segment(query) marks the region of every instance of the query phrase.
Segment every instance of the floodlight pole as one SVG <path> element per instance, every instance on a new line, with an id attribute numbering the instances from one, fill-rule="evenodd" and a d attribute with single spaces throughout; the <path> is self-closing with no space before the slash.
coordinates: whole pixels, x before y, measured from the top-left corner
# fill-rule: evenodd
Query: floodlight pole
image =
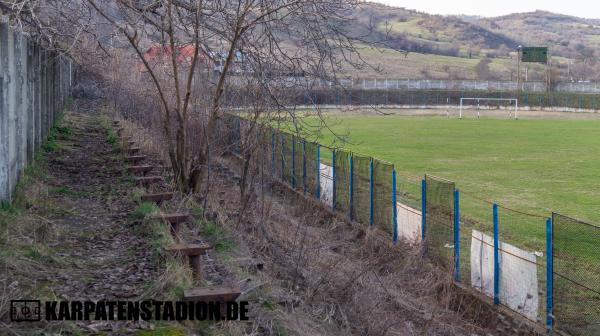
<path id="1" fill-rule="evenodd" d="M 519 92 L 521 91 L 521 87 L 520 83 L 521 79 L 520 73 L 521 63 L 521 53 L 522 47 L 520 44 L 517 48 L 517 92 Z"/>

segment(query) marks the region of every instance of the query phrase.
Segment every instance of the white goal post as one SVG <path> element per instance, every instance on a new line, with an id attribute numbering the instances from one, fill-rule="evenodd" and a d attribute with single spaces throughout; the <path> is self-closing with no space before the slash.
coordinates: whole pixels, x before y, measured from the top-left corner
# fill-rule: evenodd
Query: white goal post
<path id="1" fill-rule="evenodd" d="M 463 104 L 463 100 L 473 100 L 477 101 L 477 118 L 481 117 L 480 116 L 479 105 L 480 107 L 480 101 L 508 101 L 512 103 L 514 100 L 514 119 L 518 119 L 518 99 L 514 98 L 492 98 L 472 97 L 461 97 L 460 99 L 459 118 L 462 118 Z M 509 112 L 509 117 L 512 117 L 512 109 L 510 109 Z"/>

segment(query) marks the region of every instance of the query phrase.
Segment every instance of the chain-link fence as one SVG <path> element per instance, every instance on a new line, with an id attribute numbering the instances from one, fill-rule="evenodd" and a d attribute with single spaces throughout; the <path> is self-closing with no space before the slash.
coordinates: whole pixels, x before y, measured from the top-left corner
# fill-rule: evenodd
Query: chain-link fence
<path id="1" fill-rule="evenodd" d="M 519 102 L 519 107 L 528 107 L 533 109 L 552 108 L 564 108 L 580 110 L 597 110 L 600 106 L 600 94 L 563 92 L 525 92 L 503 91 L 455 90 L 413 90 L 363 89 L 319 89 L 302 95 L 298 100 L 291 102 L 300 105 L 358 105 L 383 106 L 387 105 L 410 106 L 422 106 L 459 105 L 460 98 L 467 97 L 492 98 L 516 98 Z M 482 106 L 502 106 L 501 102 L 482 101 Z M 465 105 L 477 105 L 477 101 L 464 101 Z"/>
<path id="2" fill-rule="evenodd" d="M 553 243 L 554 314 L 557 327 L 568 332 L 573 335 L 600 335 L 600 227 L 589 224 L 554 212 L 552 216 L 553 230 Z"/>
<path id="3" fill-rule="evenodd" d="M 427 174 L 425 178 L 426 184 L 426 237 L 428 253 L 445 267 L 449 270 L 454 270 L 454 194 L 455 186 L 454 182 L 435 177 Z"/>
<path id="4" fill-rule="evenodd" d="M 314 196 L 337 212 L 353 220 L 391 232 L 395 229 L 399 238 L 408 243 L 420 243 L 422 235 L 428 256 L 454 275 L 455 280 L 468 285 L 494 299 L 494 303 L 506 306 L 531 320 L 551 325 L 575 335 L 600 335 L 600 228 L 559 214 L 553 214 L 551 221 L 542 215 L 513 209 L 487 200 L 485 196 L 457 190 L 454 182 L 426 174 L 423 180 L 398 174 L 393 187 L 395 165 L 363 155 L 314 143 L 281 131 L 261 128 L 258 138 L 262 143 L 263 153 L 262 166 L 270 176 L 284 181 L 299 192 Z M 231 115 L 218 124 L 229 144 L 230 152 L 235 153 L 248 142 L 241 139 L 241 133 L 249 129 L 244 121 L 241 128 L 239 118 Z"/>
<path id="5" fill-rule="evenodd" d="M 533 320 L 546 321 L 546 255 L 545 226 L 546 218 L 540 215 L 525 212 L 498 205 L 498 231 L 500 267 L 499 290 L 498 302 Z"/>
<path id="6" fill-rule="evenodd" d="M 350 168 L 351 152 L 338 149 L 334 151 L 335 157 L 334 163 L 335 179 L 335 210 L 340 212 L 349 216 L 350 210 Z"/>
<path id="7" fill-rule="evenodd" d="M 318 176 L 320 168 L 318 158 L 318 144 L 312 143 L 314 142 L 304 141 L 305 173 L 305 182 L 303 186 L 308 194 L 316 196 L 319 188 L 319 181 Z"/>
<path id="8" fill-rule="evenodd" d="M 370 186 L 371 158 L 357 154 L 353 154 L 352 157 L 353 188 L 352 201 L 352 219 L 362 223 L 370 223 L 370 215 L 371 199 Z"/>
<path id="9" fill-rule="evenodd" d="M 373 159 L 373 186 L 372 190 L 373 194 L 373 225 L 391 233 L 393 228 L 392 218 L 393 214 L 392 201 L 392 188 L 391 184 L 392 178 L 392 173 L 394 166 L 390 163 L 375 159 Z"/>

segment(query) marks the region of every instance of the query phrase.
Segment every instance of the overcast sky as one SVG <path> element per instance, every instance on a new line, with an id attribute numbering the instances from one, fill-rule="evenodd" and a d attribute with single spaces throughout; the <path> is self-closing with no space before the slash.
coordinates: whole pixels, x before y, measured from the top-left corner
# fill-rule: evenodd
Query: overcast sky
<path id="1" fill-rule="evenodd" d="M 463 14 L 485 16 L 496 16 L 519 12 L 527 12 L 534 11 L 538 9 L 557 13 L 589 18 L 600 18 L 600 1 L 594 0 L 572 0 L 568 1 L 548 0 L 505 0 L 501 1 L 491 0 L 402 0 L 374 0 L 385 4 L 417 10 L 433 14 Z"/>

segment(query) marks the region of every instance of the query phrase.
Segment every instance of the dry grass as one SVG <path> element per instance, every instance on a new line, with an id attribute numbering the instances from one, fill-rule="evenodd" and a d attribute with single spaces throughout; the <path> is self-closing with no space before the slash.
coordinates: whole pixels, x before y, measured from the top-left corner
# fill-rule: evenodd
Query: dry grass
<path id="1" fill-rule="evenodd" d="M 261 273 L 262 281 L 268 283 L 269 290 L 264 292 L 264 299 L 272 300 L 276 311 L 282 312 L 279 321 L 293 334 L 312 334 L 314 325 L 328 326 L 318 334 L 330 335 L 347 334 L 383 335 L 481 335 L 496 327 L 494 316 L 485 318 L 481 314 L 493 314 L 478 300 L 461 300 L 462 305 L 456 303 L 460 296 L 448 274 L 422 258 L 420 248 L 402 244 L 393 247 L 387 233 L 377 229 L 371 230 L 356 223 L 349 223 L 323 209 L 321 205 L 283 188 L 275 187 L 270 194 L 255 194 L 251 201 L 252 205 L 241 219 L 237 217 L 239 197 L 237 187 L 228 174 L 222 173 L 211 189 L 219 191 L 209 195 L 209 207 L 220 224 L 237 233 L 252 255 L 264 262 L 265 271 Z M 257 321 L 270 320 L 259 313 Z M 299 318 L 303 318 L 304 323 L 292 323 Z"/>

